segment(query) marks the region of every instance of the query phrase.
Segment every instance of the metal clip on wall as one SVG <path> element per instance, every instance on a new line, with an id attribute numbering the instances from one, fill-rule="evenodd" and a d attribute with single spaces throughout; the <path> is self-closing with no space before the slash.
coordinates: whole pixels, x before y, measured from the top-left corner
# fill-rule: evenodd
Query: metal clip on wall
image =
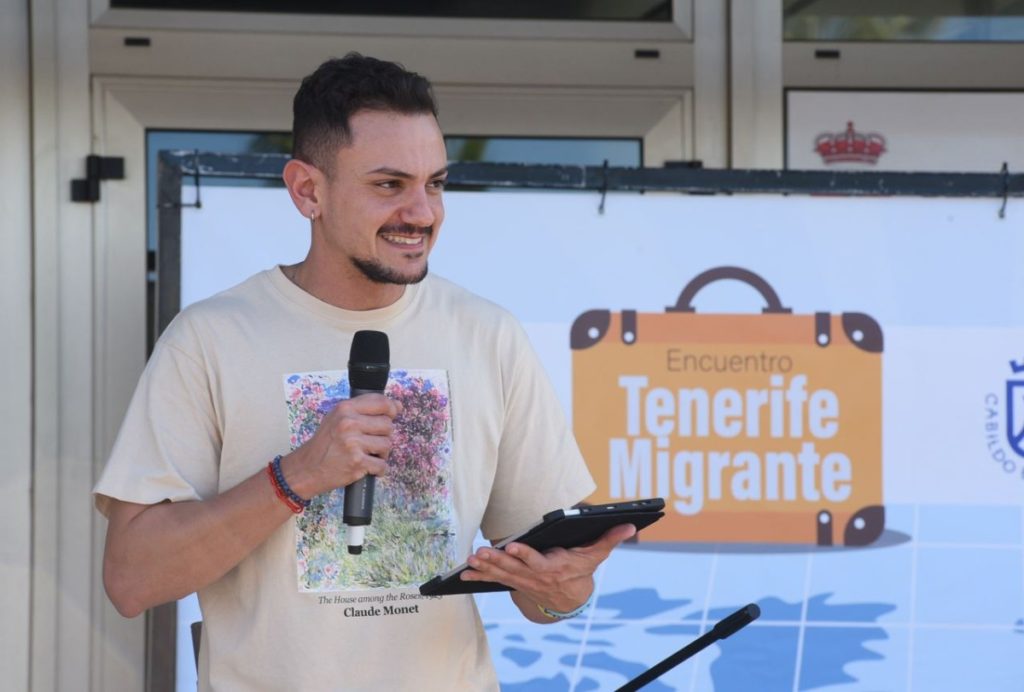
<path id="1" fill-rule="evenodd" d="M 100 198 L 100 181 L 111 179 L 124 179 L 124 159 L 120 157 L 104 157 L 97 155 L 87 155 L 86 160 L 86 177 L 82 179 L 72 179 L 71 184 L 71 200 L 75 202 L 97 202 Z"/>

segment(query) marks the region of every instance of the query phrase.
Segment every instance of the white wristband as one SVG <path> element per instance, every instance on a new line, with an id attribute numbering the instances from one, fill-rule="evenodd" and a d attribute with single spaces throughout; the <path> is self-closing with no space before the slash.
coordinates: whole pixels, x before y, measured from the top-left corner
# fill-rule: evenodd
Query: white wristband
<path id="1" fill-rule="evenodd" d="M 548 608 L 542 605 L 538 604 L 539 609 L 546 617 L 557 620 L 571 619 L 581 614 L 591 603 L 593 599 L 593 592 L 584 603 L 571 611 L 566 612 L 556 611 Z"/>

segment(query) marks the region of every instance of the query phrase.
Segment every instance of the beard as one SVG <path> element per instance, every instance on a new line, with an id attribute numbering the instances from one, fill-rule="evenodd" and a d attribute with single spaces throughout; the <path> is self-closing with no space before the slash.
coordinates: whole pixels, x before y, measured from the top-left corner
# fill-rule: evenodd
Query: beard
<path id="1" fill-rule="evenodd" d="M 428 275 L 428 265 L 424 264 L 423 269 L 413 274 L 404 274 L 392 268 L 386 266 L 377 260 L 352 257 L 351 262 L 366 278 L 375 283 L 405 285 L 419 283 Z"/>
<path id="2" fill-rule="evenodd" d="M 356 257 L 351 257 L 350 261 L 366 278 L 374 283 L 404 285 L 415 284 L 424 280 L 428 273 L 428 266 L 425 262 L 422 270 L 412 274 L 405 274 L 385 265 L 380 260 Z M 433 228 L 429 227 L 418 228 L 411 226 L 388 226 L 381 229 L 378 233 L 393 232 L 416 232 L 422 234 L 428 243 L 433 234 Z"/>

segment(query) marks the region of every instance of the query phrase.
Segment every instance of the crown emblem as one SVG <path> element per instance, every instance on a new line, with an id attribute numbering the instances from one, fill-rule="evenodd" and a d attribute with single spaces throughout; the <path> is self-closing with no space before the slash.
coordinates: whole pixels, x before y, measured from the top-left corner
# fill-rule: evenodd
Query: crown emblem
<path id="1" fill-rule="evenodd" d="M 855 162 L 871 164 L 875 164 L 882 153 L 886 152 L 886 139 L 878 133 L 862 133 L 855 130 L 853 122 L 849 121 L 845 131 L 837 133 L 824 133 L 817 136 L 814 145 L 815 151 L 820 154 L 826 164 L 831 164 L 843 162 Z"/>

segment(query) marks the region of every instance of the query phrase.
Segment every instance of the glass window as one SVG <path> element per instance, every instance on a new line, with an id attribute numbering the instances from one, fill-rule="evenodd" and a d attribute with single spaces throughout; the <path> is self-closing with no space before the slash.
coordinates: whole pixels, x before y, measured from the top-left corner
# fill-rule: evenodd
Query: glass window
<path id="1" fill-rule="evenodd" d="M 641 140 L 637 138 L 553 138 L 458 136 L 450 136 L 445 138 L 449 161 L 501 163 L 589 165 L 602 165 L 606 159 L 610 166 L 639 167 L 643 165 Z"/>
<path id="2" fill-rule="evenodd" d="M 285 2 L 278 0 L 111 0 L 111 8 L 253 12 L 306 14 L 385 16 L 554 20 L 592 20 L 672 22 L 672 0 L 522 0 L 349 0 L 342 2 L 335 0 L 292 0 Z"/>
<path id="3" fill-rule="evenodd" d="M 784 0 L 784 39 L 788 41 L 948 41 L 953 42 L 1024 41 L 1024 3 L 1019 0 Z"/>
<path id="4" fill-rule="evenodd" d="M 290 132 L 271 132 L 257 133 L 237 132 L 148 130 L 147 135 L 147 177 L 147 228 L 148 246 L 150 250 L 156 249 L 157 217 L 156 203 L 157 197 L 157 164 L 159 152 L 165 150 L 190 150 L 231 154 L 291 153 L 292 139 Z M 201 185 L 256 186 L 273 186 L 284 185 L 281 181 L 261 179 L 212 178 L 201 179 Z"/>
<path id="5" fill-rule="evenodd" d="M 292 138 L 290 132 L 263 132 L 185 131 L 148 130 L 146 134 L 146 194 L 147 262 L 147 323 L 155 326 L 156 302 L 156 252 L 158 245 L 158 230 L 157 187 L 158 183 L 157 166 L 159 152 L 166 150 L 188 150 L 231 154 L 290 153 Z M 201 179 L 200 186 L 280 186 L 284 183 L 276 180 L 208 177 Z M 154 329 L 148 329 L 147 334 L 147 353 L 151 352 L 156 334 Z M 183 203 L 191 202 L 194 198 L 188 199 L 185 192 Z M 188 185 L 194 181 L 183 181 L 183 186 Z"/>

